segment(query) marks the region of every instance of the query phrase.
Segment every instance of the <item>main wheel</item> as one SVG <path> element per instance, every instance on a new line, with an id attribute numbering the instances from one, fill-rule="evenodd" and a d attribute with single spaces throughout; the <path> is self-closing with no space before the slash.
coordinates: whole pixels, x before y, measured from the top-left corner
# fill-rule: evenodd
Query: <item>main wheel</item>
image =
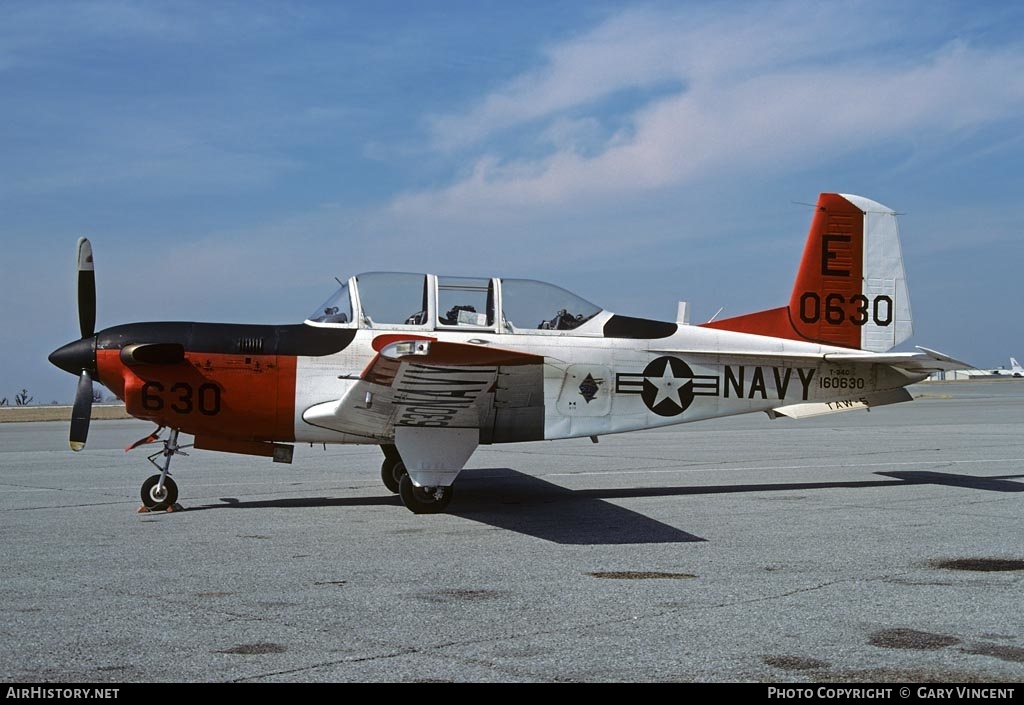
<path id="1" fill-rule="evenodd" d="M 413 483 L 411 478 L 407 473 L 401 477 L 399 485 L 399 493 L 404 504 L 411 512 L 418 514 L 428 514 L 444 512 L 451 499 L 453 487 L 416 487 Z"/>
<path id="2" fill-rule="evenodd" d="M 407 474 L 404 463 L 399 459 L 386 458 L 383 462 L 381 469 L 381 478 L 386 488 L 393 493 L 399 494 L 400 490 L 400 484 L 401 478 Z"/>
<path id="3" fill-rule="evenodd" d="M 155 511 L 164 510 L 176 503 L 178 496 L 178 489 L 175 482 L 169 476 L 165 478 L 162 492 L 157 492 L 160 474 L 149 477 L 143 484 L 141 490 L 141 498 L 144 506 L 151 510 Z"/>

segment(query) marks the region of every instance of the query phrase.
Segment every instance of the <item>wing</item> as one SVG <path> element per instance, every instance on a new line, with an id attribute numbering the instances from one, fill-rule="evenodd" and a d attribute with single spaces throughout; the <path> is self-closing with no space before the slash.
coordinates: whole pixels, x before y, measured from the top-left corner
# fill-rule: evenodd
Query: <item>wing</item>
<path id="1" fill-rule="evenodd" d="M 338 400 L 314 406 L 304 412 L 303 419 L 310 424 L 380 441 L 394 439 L 396 427 L 479 429 L 482 442 L 488 442 L 494 429 L 496 416 L 543 405 L 542 392 L 543 357 L 489 347 L 485 344 L 444 342 L 417 336 L 384 335 L 375 339 L 373 344 L 378 353 L 345 395 Z M 538 391 L 523 396 L 523 389 Z"/>

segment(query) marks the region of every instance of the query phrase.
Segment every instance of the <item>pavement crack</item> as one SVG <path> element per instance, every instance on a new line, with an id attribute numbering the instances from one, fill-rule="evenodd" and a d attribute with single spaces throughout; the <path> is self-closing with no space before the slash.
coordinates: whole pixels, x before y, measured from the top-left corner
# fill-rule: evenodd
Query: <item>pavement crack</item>
<path id="1" fill-rule="evenodd" d="M 782 593 L 755 598 L 725 602 L 710 606 L 709 609 L 715 609 L 740 605 L 771 601 L 787 598 L 798 594 L 811 592 L 842 584 L 860 582 L 876 582 L 890 580 L 910 574 L 909 571 L 899 573 L 889 574 L 880 576 L 848 578 L 823 582 L 816 585 L 793 589 Z M 672 609 L 667 612 L 675 612 L 680 610 Z"/>
<path id="2" fill-rule="evenodd" d="M 389 659 L 417 653 L 421 650 L 410 648 L 401 648 L 391 653 L 379 654 L 371 656 L 351 657 L 318 663 L 296 668 L 271 671 L 229 680 L 228 682 L 237 683 L 245 682 L 283 675 L 288 675 L 316 670 L 322 668 L 353 663 L 361 663 Z"/>
<path id="3" fill-rule="evenodd" d="M 121 499 L 116 501 L 98 502 L 76 502 L 72 504 L 62 505 L 53 505 L 11 508 L 0 510 L 3 512 L 17 512 L 60 509 L 77 509 L 89 507 L 110 506 L 115 505 L 124 504 L 127 500 Z"/>

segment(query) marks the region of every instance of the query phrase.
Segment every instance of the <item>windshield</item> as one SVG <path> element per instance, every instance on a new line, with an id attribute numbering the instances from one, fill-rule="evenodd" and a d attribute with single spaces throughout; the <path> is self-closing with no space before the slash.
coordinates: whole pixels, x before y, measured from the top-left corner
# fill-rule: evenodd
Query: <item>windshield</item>
<path id="1" fill-rule="evenodd" d="M 317 322 L 336 323 L 350 323 L 353 318 L 351 303 L 347 284 L 342 284 L 338 290 L 309 316 L 309 320 Z"/>
<path id="2" fill-rule="evenodd" d="M 502 305 L 505 321 L 514 329 L 572 330 L 578 327 L 599 313 L 601 309 L 595 305 L 568 291 L 554 285 L 539 281 L 522 279 L 502 279 Z"/>

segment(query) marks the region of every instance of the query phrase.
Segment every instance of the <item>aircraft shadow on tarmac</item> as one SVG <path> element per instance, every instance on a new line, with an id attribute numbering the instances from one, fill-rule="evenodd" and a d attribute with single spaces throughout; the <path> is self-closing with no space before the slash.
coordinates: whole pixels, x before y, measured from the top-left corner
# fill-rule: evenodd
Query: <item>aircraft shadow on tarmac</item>
<path id="1" fill-rule="evenodd" d="M 856 481 L 624 488 L 573 490 L 507 468 L 468 471 L 460 478 L 455 501 L 450 505 L 447 513 L 507 530 L 565 545 L 607 545 L 704 542 L 702 538 L 606 501 L 616 499 L 821 489 L 896 487 L 928 484 L 1000 492 L 1024 492 L 1024 483 L 1011 481 L 1024 475 L 1013 475 L 988 477 L 925 471 L 904 471 L 875 474 L 889 479 Z M 392 496 L 349 498 L 313 497 L 250 501 L 221 497 L 222 503 L 193 507 L 189 510 L 374 506 L 400 506 L 399 498 Z"/>

